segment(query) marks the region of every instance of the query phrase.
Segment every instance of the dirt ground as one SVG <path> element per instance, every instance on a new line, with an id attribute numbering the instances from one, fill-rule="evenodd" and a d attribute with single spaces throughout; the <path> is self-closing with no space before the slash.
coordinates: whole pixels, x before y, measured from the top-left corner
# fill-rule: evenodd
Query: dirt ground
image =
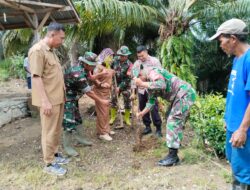
<path id="1" fill-rule="evenodd" d="M 130 190 L 134 189 L 143 190 L 226 190 L 230 189 L 229 181 L 230 179 L 230 169 L 225 161 L 217 161 L 211 160 L 209 156 L 191 145 L 193 139 L 192 130 L 186 129 L 184 144 L 180 151 L 180 156 L 182 160 L 181 164 L 177 166 L 168 168 L 157 166 L 157 161 L 165 156 L 166 150 L 164 143 L 164 138 L 158 141 L 154 136 L 150 135 L 143 138 L 143 143 L 148 146 L 141 152 L 134 152 L 133 149 L 135 142 L 135 131 L 128 127 L 122 130 L 116 131 L 112 142 L 103 142 L 98 139 L 95 132 L 95 116 L 90 113 L 85 113 L 91 104 L 89 99 L 83 98 L 80 102 L 82 112 L 84 120 L 84 133 L 93 143 L 93 147 L 76 147 L 80 154 L 78 158 L 72 158 L 70 163 L 67 166 L 68 172 L 66 176 L 60 177 L 51 176 L 46 174 L 42 171 L 43 166 L 40 139 L 40 130 L 39 118 L 24 118 L 6 125 L 0 129 L 0 190 L 86 190 Z"/>

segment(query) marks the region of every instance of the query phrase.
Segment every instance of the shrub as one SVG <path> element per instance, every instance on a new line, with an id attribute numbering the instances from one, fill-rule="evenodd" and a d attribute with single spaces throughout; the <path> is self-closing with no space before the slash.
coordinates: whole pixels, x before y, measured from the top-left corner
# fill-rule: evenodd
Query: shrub
<path id="1" fill-rule="evenodd" d="M 7 81 L 9 79 L 9 75 L 8 71 L 4 69 L 0 69 L 0 81 Z"/>
<path id="2" fill-rule="evenodd" d="M 225 139 L 226 141 L 224 126 L 224 118 L 223 120 L 225 105 L 225 98 L 220 94 L 210 94 L 200 97 L 198 97 L 197 101 L 193 107 L 192 107 L 189 120 L 190 124 L 194 129 L 199 139 L 203 146 L 203 147 L 207 147 L 212 148 L 215 154 L 220 157 L 224 157 L 225 153 Z"/>
<path id="3" fill-rule="evenodd" d="M 0 64 L 1 74 L 3 71 L 6 75 L 7 73 L 9 77 L 14 78 L 19 78 L 24 79 L 26 75 L 26 73 L 23 67 L 24 56 L 19 54 L 17 54 L 0 62 Z"/>

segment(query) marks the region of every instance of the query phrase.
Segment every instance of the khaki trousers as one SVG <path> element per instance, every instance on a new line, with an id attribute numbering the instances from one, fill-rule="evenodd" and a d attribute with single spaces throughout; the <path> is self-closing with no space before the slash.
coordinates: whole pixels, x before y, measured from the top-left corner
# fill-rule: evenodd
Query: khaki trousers
<path id="1" fill-rule="evenodd" d="M 41 139 L 43 155 L 43 159 L 46 164 L 52 163 L 53 162 L 55 153 L 57 153 L 60 144 L 60 140 L 62 128 L 62 124 L 64 109 L 64 104 L 61 104 L 57 105 L 53 105 L 52 108 L 52 113 L 49 117 L 44 115 L 42 110 L 44 109 L 40 108 L 40 114 L 42 131 L 42 135 Z"/>
<path id="2" fill-rule="evenodd" d="M 109 134 L 110 132 L 109 118 L 109 114 L 110 106 L 104 105 L 100 103 L 95 103 L 95 110 L 97 115 L 96 124 L 97 135 L 102 135 Z M 108 100 L 110 95 L 110 90 L 108 89 L 101 89 L 96 87 L 94 90 L 95 94 L 101 99 L 105 99 Z"/>

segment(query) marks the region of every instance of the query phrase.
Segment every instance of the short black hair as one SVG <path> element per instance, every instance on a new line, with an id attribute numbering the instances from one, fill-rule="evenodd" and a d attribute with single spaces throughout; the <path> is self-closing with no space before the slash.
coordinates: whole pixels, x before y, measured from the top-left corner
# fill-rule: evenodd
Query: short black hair
<path id="1" fill-rule="evenodd" d="M 62 31 L 60 30 L 65 31 L 65 29 L 63 25 L 59 23 L 55 22 L 51 22 L 48 26 L 47 28 L 47 32 L 54 31 Z"/>
<path id="2" fill-rule="evenodd" d="M 234 35 L 239 41 L 244 43 L 247 42 L 248 35 L 248 33 L 249 35 L 248 30 L 246 26 L 243 31 L 244 32 L 247 34 L 221 34 L 222 36 L 226 38 L 230 38 L 232 36 L 230 35 Z"/>
<path id="3" fill-rule="evenodd" d="M 230 35 L 234 35 L 239 41 L 245 43 L 243 42 L 247 42 L 247 35 L 246 34 L 221 34 L 222 36 L 226 38 L 230 38 L 232 36 Z"/>
<path id="4" fill-rule="evenodd" d="M 136 50 L 138 54 L 139 53 L 143 51 L 147 51 L 147 50 L 146 46 L 142 45 L 138 46 L 137 46 Z"/>

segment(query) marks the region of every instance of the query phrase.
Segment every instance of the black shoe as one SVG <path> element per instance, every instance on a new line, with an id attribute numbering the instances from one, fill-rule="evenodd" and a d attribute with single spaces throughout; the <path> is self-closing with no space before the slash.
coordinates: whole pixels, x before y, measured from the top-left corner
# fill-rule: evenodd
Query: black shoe
<path id="1" fill-rule="evenodd" d="M 163 137 L 161 130 L 156 130 L 156 133 L 155 134 L 157 138 L 159 138 Z"/>
<path id="2" fill-rule="evenodd" d="M 170 148 L 169 153 L 166 157 L 158 162 L 158 165 L 161 166 L 173 166 L 179 164 L 180 160 L 177 154 L 178 150 L 179 149 L 174 149 Z"/>
<path id="3" fill-rule="evenodd" d="M 145 135 L 152 133 L 151 127 L 149 126 L 145 126 L 147 127 L 143 130 L 142 134 Z"/>

